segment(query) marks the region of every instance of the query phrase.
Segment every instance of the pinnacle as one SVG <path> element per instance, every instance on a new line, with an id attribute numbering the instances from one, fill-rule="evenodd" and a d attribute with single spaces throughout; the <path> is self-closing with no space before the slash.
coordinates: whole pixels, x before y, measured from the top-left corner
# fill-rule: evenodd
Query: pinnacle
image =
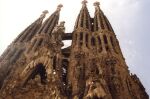
<path id="1" fill-rule="evenodd" d="M 45 10 L 41 13 L 45 14 L 49 13 L 48 10 Z"/>
<path id="2" fill-rule="evenodd" d="M 100 4 L 100 2 L 96 1 L 95 3 L 94 1 L 94 6 L 98 7 Z"/>
<path id="3" fill-rule="evenodd" d="M 83 0 L 82 3 L 83 5 L 87 5 L 85 4 L 89 2 L 87 0 Z"/>
<path id="4" fill-rule="evenodd" d="M 57 10 L 55 11 L 60 11 L 63 6 L 64 5 L 60 4 L 57 6 Z"/>
<path id="5" fill-rule="evenodd" d="M 44 10 L 41 15 L 40 18 L 45 18 L 45 17 L 48 12 L 48 10 Z"/>

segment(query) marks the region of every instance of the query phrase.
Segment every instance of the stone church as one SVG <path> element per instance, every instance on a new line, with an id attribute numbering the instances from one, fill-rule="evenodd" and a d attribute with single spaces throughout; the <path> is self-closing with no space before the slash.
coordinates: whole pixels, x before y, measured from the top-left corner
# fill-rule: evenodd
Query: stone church
<path id="1" fill-rule="evenodd" d="M 126 63 L 120 48 L 118 40 L 112 27 L 107 18 L 104 14 L 100 7 L 100 2 L 95 2 L 94 4 L 95 8 L 94 17 L 91 17 L 88 11 L 87 5 L 87 1 L 85 0 L 82 3 L 82 7 L 79 13 L 74 26 L 74 30 L 70 33 L 65 33 L 65 28 L 64 26 L 65 22 L 59 22 L 60 13 L 62 5 L 58 5 L 57 9 L 44 21 L 43 20 L 48 12 L 47 10 L 43 11 L 43 12 L 39 18 L 18 35 L 18 36 L 7 48 L 0 57 L 0 99 L 150 99 L 144 87 L 137 76 L 129 71 Z M 72 40 L 71 46 L 62 49 L 65 43 L 61 42 L 65 40 Z"/>

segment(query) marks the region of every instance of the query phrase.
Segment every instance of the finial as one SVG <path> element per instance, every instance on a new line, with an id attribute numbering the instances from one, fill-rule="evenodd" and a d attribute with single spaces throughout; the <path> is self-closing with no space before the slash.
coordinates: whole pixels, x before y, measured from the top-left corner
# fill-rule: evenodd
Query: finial
<path id="1" fill-rule="evenodd" d="M 99 7 L 100 3 L 101 2 L 96 1 L 94 4 L 94 6 Z"/>
<path id="2" fill-rule="evenodd" d="M 40 16 L 40 18 L 45 18 L 45 17 L 48 12 L 48 10 L 44 10 Z"/>
<path id="3" fill-rule="evenodd" d="M 60 4 L 57 6 L 57 10 L 55 11 L 60 11 L 63 6 L 64 5 Z"/>
<path id="4" fill-rule="evenodd" d="M 88 4 L 87 0 L 83 0 L 82 3 L 84 5 L 86 5 L 87 2 Z"/>

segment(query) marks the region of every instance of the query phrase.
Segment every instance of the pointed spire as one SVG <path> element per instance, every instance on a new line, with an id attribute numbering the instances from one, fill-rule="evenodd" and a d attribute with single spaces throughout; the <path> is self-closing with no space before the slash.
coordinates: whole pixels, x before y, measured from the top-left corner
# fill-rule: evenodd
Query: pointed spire
<path id="1" fill-rule="evenodd" d="M 101 10 L 100 7 L 100 2 L 96 1 L 94 4 L 95 8 L 94 22 L 94 31 L 96 31 L 104 29 L 111 31 L 113 31 L 111 26 L 108 20 Z"/>
<path id="2" fill-rule="evenodd" d="M 59 12 L 62 10 L 60 9 L 64 6 L 61 4 L 60 3 L 57 7 L 56 11 L 45 21 L 40 29 L 39 28 L 38 34 L 44 33 L 49 34 L 53 33 L 52 32 L 52 31 L 57 24 L 59 19 Z"/>
<path id="3" fill-rule="evenodd" d="M 95 7 L 99 9 L 100 2 L 96 1 L 94 4 Z"/>
<path id="4" fill-rule="evenodd" d="M 43 10 L 43 12 L 37 20 L 35 21 L 30 25 L 21 33 L 20 34 L 14 41 L 15 43 L 18 42 L 22 42 L 31 40 L 31 39 L 36 33 L 41 26 L 42 24 L 42 22 L 48 12 L 46 9 L 44 12 Z"/>
<path id="5" fill-rule="evenodd" d="M 62 10 L 60 9 L 64 6 L 61 4 L 60 3 L 57 7 L 56 11 L 59 12 Z"/>
<path id="6" fill-rule="evenodd" d="M 91 23 L 90 19 L 91 19 L 86 5 L 88 2 L 85 0 L 83 0 L 82 3 L 82 7 L 78 16 L 77 21 L 76 19 L 75 29 L 80 28 L 78 27 L 86 28 L 90 30 L 91 30 Z"/>

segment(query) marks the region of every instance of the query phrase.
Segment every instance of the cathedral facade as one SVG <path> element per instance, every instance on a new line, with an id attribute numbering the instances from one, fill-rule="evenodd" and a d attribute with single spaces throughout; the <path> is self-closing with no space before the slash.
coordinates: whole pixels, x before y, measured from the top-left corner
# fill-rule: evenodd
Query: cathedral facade
<path id="1" fill-rule="evenodd" d="M 44 21 L 43 20 L 48 12 L 47 10 L 43 11 L 42 15 L 30 25 L 21 33 L 18 36 L 8 47 L 0 57 L 0 99 L 149 99 L 149 97 L 145 90 L 145 89 L 137 76 L 129 71 L 122 53 L 120 47 L 118 40 L 111 25 L 109 21 L 100 8 L 100 2 L 94 2 L 95 10 L 94 17 L 92 18 L 89 13 L 86 5 L 87 1 L 85 0 L 82 3 L 82 7 L 78 16 L 72 33 L 65 33 L 64 21 L 59 23 L 59 17 L 62 5 L 58 5 L 57 9 Z M 72 40 L 72 45 L 66 48 L 62 48 L 64 45 L 62 40 Z"/>

